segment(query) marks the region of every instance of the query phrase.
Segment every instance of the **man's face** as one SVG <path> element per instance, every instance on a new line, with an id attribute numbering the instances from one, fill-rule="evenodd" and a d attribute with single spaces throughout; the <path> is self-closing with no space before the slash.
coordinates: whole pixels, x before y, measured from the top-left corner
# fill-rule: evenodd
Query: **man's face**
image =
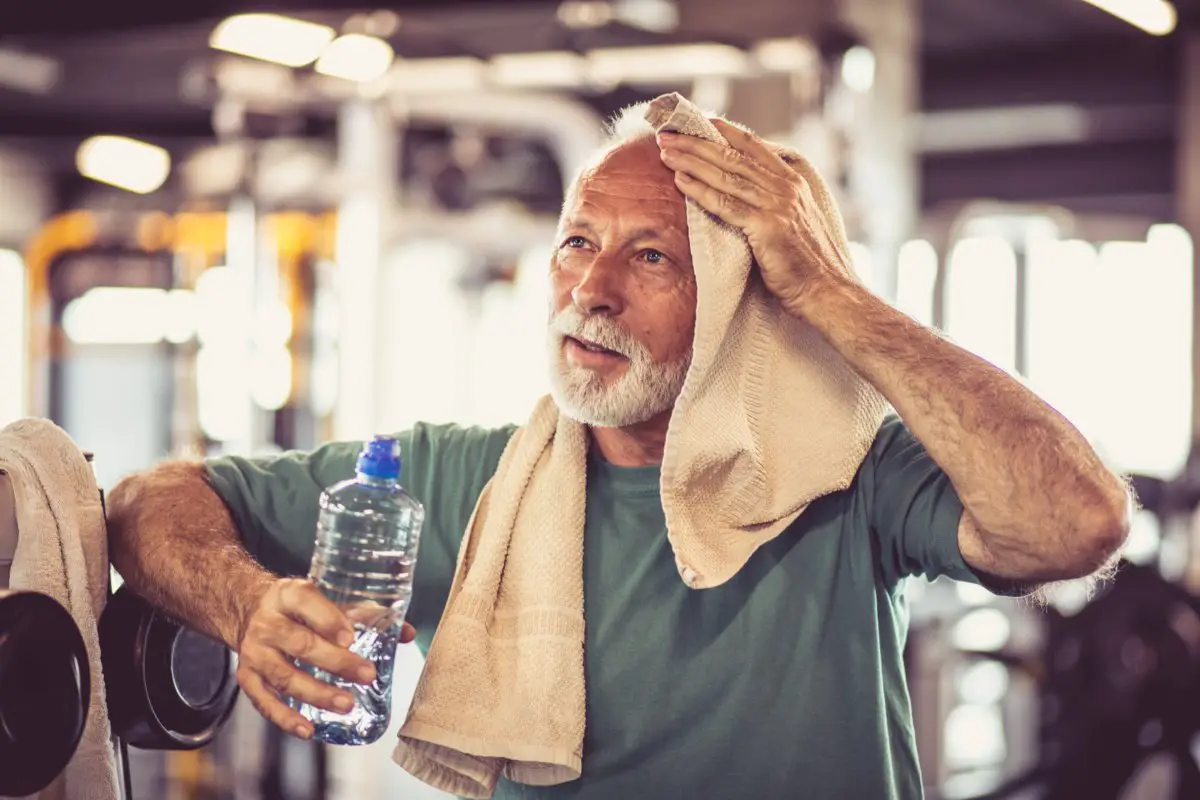
<path id="1" fill-rule="evenodd" d="M 688 238 L 685 202 L 674 183 L 673 173 L 661 163 L 658 145 L 651 139 L 623 145 L 581 176 L 564 210 L 551 267 L 551 309 L 549 337 L 552 392 L 561 410 L 579 421 L 602 427 L 624 427 L 643 422 L 673 407 L 690 363 L 695 316 L 696 292 Z"/>

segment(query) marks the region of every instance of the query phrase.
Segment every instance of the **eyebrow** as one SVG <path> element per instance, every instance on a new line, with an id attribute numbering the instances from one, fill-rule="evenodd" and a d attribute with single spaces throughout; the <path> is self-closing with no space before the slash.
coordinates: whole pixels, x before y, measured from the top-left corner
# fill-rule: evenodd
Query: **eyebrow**
<path id="1" fill-rule="evenodd" d="M 669 237 L 664 234 L 661 228 L 647 226 L 636 229 L 630 233 L 629 238 L 634 240 L 641 239 L 655 239 L 667 241 Z"/>
<path id="2" fill-rule="evenodd" d="M 627 238 L 632 240 L 643 239 L 654 239 L 664 241 L 668 241 L 670 237 L 664 235 L 661 227 L 649 226 L 644 226 L 631 231 Z M 587 220 L 571 218 L 563 220 L 562 227 L 582 229 L 592 235 L 596 235 L 596 230 Z M 683 240 L 687 241 L 686 233 Z"/>
<path id="3" fill-rule="evenodd" d="M 563 218 L 560 223 L 560 229 L 576 228 L 585 230 L 590 234 L 595 235 L 595 229 L 588 221 L 576 218 Z"/>

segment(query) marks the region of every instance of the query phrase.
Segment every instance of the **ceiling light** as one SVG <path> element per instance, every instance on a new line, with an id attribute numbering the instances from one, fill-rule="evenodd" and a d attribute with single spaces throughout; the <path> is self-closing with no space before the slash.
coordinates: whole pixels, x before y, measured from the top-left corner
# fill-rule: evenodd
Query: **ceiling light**
<path id="1" fill-rule="evenodd" d="M 333 41 L 320 56 L 315 66 L 315 71 L 324 75 L 356 82 L 367 82 L 375 80 L 385 75 L 392 64 L 395 54 L 390 44 L 382 39 L 362 34 L 346 34 Z"/>
<path id="2" fill-rule="evenodd" d="M 242 99 L 259 98 L 278 102 L 295 96 L 295 72 L 290 68 L 277 64 L 232 57 L 218 57 L 212 67 L 212 77 L 221 96 Z"/>
<path id="3" fill-rule="evenodd" d="M 343 33 L 359 33 L 386 38 L 394 35 L 401 26 L 402 20 L 396 12 L 389 10 L 381 10 L 371 13 L 359 13 L 351 15 L 343 25 L 341 29 Z"/>
<path id="4" fill-rule="evenodd" d="M 557 16 L 560 22 L 566 27 L 574 29 L 586 29 L 602 27 L 612 21 L 614 14 L 610 4 L 601 0 L 567 0 L 558 7 Z"/>
<path id="5" fill-rule="evenodd" d="M 658 83 L 688 80 L 701 76 L 738 76 L 746 73 L 749 60 L 746 52 L 730 45 L 706 43 L 695 44 L 605 48 L 593 50 L 588 53 L 590 78 L 599 85 L 618 83 Z"/>
<path id="6" fill-rule="evenodd" d="M 490 80 L 499 85 L 516 88 L 539 87 L 574 87 L 583 84 L 586 78 L 587 62 L 583 57 L 575 53 L 564 51 L 551 51 L 498 55 L 491 60 Z"/>
<path id="7" fill-rule="evenodd" d="M 103 135 L 92 137 L 81 144 L 76 155 L 76 162 L 79 172 L 85 177 L 139 194 L 149 194 L 162 186 L 170 171 L 170 157 L 165 149 L 148 143 L 124 137 Z"/>
<path id="8" fill-rule="evenodd" d="M 616 0 L 611 11 L 616 20 L 628 26 L 659 33 L 668 33 L 677 29 L 679 24 L 679 11 L 674 0 Z"/>
<path id="9" fill-rule="evenodd" d="M 215 49 L 294 67 L 304 66 L 316 60 L 334 38 L 335 32 L 330 27 L 279 15 L 266 13 L 239 14 L 228 18 L 216 26 L 210 37 L 210 46 Z"/>
<path id="10" fill-rule="evenodd" d="M 1176 28 L 1177 16 L 1175 7 L 1165 0 L 1083 0 L 1086 2 L 1111 14 L 1124 21 L 1152 35 L 1165 35 L 1170 33 Z"/>
<path id="11" fill-rule="evenodd" d="M 366 32 L 384 38 L 394 35 L 400 28 L 402 21 L 401 17 L 394 11 L 387 9 L 383 9 L 370 14 L 367 20 L 367 28 Z"/>
<path id="12" fill-rule="evenodd" d="M 53 90 L 58 83 L 62 72 L 61 64 L 56 59 L 26 51 L 0 47 L 0 85 L 31 93 L 44 95 Z"/>

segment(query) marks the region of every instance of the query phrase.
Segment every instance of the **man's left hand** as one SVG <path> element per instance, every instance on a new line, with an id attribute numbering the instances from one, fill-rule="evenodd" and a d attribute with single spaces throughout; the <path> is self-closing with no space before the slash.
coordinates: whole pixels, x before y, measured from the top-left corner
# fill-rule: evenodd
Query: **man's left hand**
<path id="1" fill-rule="evenodd" d="M 817 206 L 807 181 L 760 138 L 718 119 L 712 121 L 728 142 L 728 146 L 686 135 L 660 133 L 657 138 L 664 164 L 675 171 L 675 182 L 680 191 L 710 212 L 745 233 L 766 284 L 789 312 L 799 315 L 805 293 L 824 278 L 850 274 L 850 255 L 844 251 Z"/>

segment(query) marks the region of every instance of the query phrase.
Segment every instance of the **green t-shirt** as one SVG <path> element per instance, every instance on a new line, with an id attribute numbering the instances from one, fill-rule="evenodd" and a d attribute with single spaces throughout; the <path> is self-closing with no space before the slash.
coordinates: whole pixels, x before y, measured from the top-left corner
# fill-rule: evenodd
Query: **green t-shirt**
<path id="1" fill-rule="evenodd" d="M 960 555 L 956 534 L 962 506 L 949 480 L 898 418 L 886 419 L 851 488 L 815 501 L 786 532 L 758 550 L 735 578 L 718 588 L 692 591 L 679 579 L 667 538 L 659 491 L 659 467 L 617 468 L 593 456 L 589 461 L 584 559 L 587 715 L 582 778 L 567 784 L 543 788 L 501 783 L 497 798 L 678 799 L 806 798 L 851 800 L 922 797 L 922 790 L 902 656 L 909 616 L 902 593 L 906 575 L 976 580 Z M 409 619 L 416 627 L 422 652 L 428 647 L 449 592 L 459 543 L 479 493 L 495 469 L 512 430 L 420 425 L 402 435 L 403 484 L 427 507 Z M 352 475 L 359 443 L 333 443 L 314 451 L 258 460 L 225 457 L 208 462 L 210 480 L 232 511 L 248 549 L 263 565 L 283 575 L 304 575 L 311 555 L 319 489 Z"/>

